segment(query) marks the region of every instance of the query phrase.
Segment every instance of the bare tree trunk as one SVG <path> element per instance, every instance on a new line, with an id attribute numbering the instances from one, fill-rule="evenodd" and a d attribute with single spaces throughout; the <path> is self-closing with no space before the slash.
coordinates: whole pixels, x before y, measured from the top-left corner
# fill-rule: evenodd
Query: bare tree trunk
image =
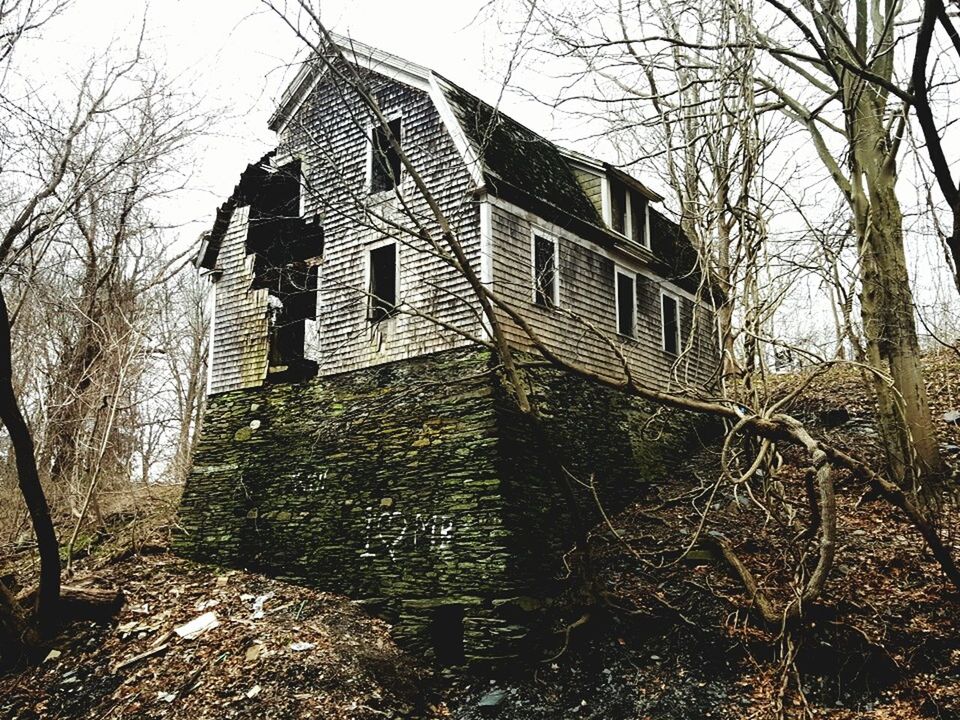
<path id="1" fill-rule="evenodd" d="M 895 476 L 912 486 L 915 481 L 914 467 L 925 475 L 939 475 L 944 471 L 919 361 L 920 351 L 916 330 L 914 302 L 907 269 L 902 234 L 902 216 L 895 190 L 896 175 L 893 158 L 877 153 L 885 136 L 875 118 L 865 117 L 866 111 L 858 108 L 860 131 L 854 147 L 853 207 L 858 227 L 862 287 L 861 306 L 869 365 L 890 375 L 892 386 L 875 375 L 873 382 L 878 404 L 879 423 L 889 461 Z"/>
<path id="2" fill-rule="evenodd" d="M 0 417 L 9 434 L 16 459 L 19 486 L 29 513 L 37 540 L 40 563 L 40 581 L 36 604 L 36 617 L 41 635 L 49 635 L 55 629 L 60 591 L 61 568 L 58 542 L 45 496 L 40 481 L 34 455 L 34 448 L 31 434 L 18 405 L 13 385 L 9 318 L 3 293 L 0 288 Z"/>
<path id="3" fill-rule="evenodd" d="M 929 91 L 926 74 L 933 35 L 938 20 L 952 41 L 956 54 L 960 59 L 960 36 L 947 13 L 942 0 L 924 0 L 922 20 L 917 34 L 915 55 L 913 61 L 911 80 L 914 112 L 922 131 L 935 178 L 952 212 L 952 234 L 945 241 L 952 262 L 955 285 L 960 292 L 960 192 L 943 148 L 942 142 L 929 100 Z"/>

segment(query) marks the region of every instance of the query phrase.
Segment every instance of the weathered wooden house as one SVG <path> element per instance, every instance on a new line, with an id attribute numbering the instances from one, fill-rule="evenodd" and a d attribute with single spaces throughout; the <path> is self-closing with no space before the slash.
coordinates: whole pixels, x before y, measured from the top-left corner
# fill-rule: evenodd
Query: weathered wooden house
<path id="1" fill-rule="evenodd" d="M 569 537 L 569 510 L 544 468 L 543 455 L 557 453 L 570 472 L 592 476 L 612 506 L 636 496 L 646 478 L 663 467 L 681 433 L 667 431 L 654 443 L 643 437 L 650 410 L 613 391 L 561 373 L 532 366 L 524 372 L 550 425 L 546 437 L 532 431 L 510 405 L 488 352 L 476 342 L 489 332 L 467 280 L 428 239 L 439 236 L 437 218 L 388 137 L 392 133 L 457 237 L 476 274 L 560 354 L 600 374 L 619 377 L 622 352 L 641 381 L 658 388 L 708 387 L 717 367 L 713 315 L 698 294 L 700 283 L 696 254 L 678 227 L 655 208 L 661 198 L 633 177 L 610 165 L 560 148 L 434 72 L 380 51 L 344 40 L 331 70 L 317 59 L 303 65 L 270 121 L 279 138 L 276 150 L 249 166 L 200 247 L 197 263 L 211 277 L 214 301 L 207 417 L 182 504 L 181 552 L 220 563 L 246 565 L 362 598 L 397 622 L 400 634 L 430 646 L 444 663 L 513 650 L 530 625 L 524 613 L 551 593 L 560 550 Z M 388 119 L 390 134 L 366 110 L 343 63 L 349 63 Z M 530 338 L 504 314 L 500 318 L 516 350 L 531 350 Z"/>

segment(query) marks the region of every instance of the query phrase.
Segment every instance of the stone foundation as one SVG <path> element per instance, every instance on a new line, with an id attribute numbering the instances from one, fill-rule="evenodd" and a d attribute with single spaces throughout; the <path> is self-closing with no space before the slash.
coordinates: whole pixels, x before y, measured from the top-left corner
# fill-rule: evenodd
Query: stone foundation
<path id="1" fill-rule="evenodd" d="M 527 372 L 535 397 L 548 418 L 541 434 L 510 406 L 486 351 L 462 349 L 295 384 L 278 384 L 212 396 L 180 508 L 183 531 L 174 542 L 179 553 L 201 561 L 247 568 L 365 600 L 377 612 L 396 624 L 396 635 L 409 645 L 446 663 L 520 653 L 532 625 L 531 610 L 556 592 L 562 550 L 569 545 L 572 530 L 567 504 L 543 461 L 549 452 L 584 481 L 593 475 L 608 511 L 639 496 L 647 479 L 660 477 L 687 438 L 685 419 L 676 418 L 656 441 L 643 438 L 648 413 L 634 399 L 556 371 Z M 583 492 L 578 501 L 589 521 L 597 519 L 592 500 Z"/>

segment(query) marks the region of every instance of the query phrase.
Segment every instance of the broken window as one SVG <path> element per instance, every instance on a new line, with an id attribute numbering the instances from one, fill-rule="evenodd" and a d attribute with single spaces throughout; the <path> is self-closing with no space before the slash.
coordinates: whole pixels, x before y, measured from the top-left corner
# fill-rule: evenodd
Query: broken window
<path id="1" fill-rule="evenodd" d="M 301 170 L 299 161 L 295 160 L 277 168 L 268 162 L 260 164 L 245 182 L 244 197 L 250 206 L 246 246 L 246 252 L 254 256 L 252 290 L 266 289 L 268 293 L 267 309 L 270 335 L 268 355 L 270 376 L 273 380 L 292 379 L 308 376 L 315 371 L 315 363 L 305 358 L 306 321 L 316 319 L 317 266 L 309 260 L 322 255 L 322 226 L 315 220 L 307 221 L 300 217 Z"/>
<path id="2" fill-rule="evenodd" d="M 621 335 L 636 338 L 636 312 L 635 279 L 633 275 L 616 269 L 615 275 L 616 281 L 616 302 L 618 331 Z"/>
<path id="3" fill-rule="evenodd" d="M 678 299 L 665 293 L 661 293 L 662 313 L 663 343 L 663 349 L 669 353 L 674 354 L 678 354 L 680 345 L 680 328 L 679 305 Z"/>
<path id="4" fill-rule="evenodd" d="M 536 304 L 546 307 L 554 307 L 558 304 L 557 251 L 557 244 L 555 240 L 534 234 L 533 263 L 535 298 Z"/>
<path id="5" fill-rule="evenodd" d="M 610 226 L 612 230 L 644 246 L 649 248 L 647 207 L 648 199 L 620 182 L 610 180 Z"/>
<path id="6" fill-rule="evenodd" d="M 390 139 L 391 134 L 399 145 L 401 142 L 401 118 L 388 121 L 389 135 L 384 127 L 378 125 L 371 129 L 371 158 L 369 171 L 370 183 L 370 193 L 374 194 L 391 190 L 399 186 L 401 171 L 401 159 Z"/>
<path id="7" fill-rule="evenodd" d="M 397 291 L 398 283 L 397 260 L 397 243 L 390 243 L 369 250 L 369 278 L 370 310 L 369 315 L 371 322 L 377 323 L 395 314 L 397 309 Z"/>
<path id="8" fill-rule="evenodd" d="M 303 263 L 292 263 L 280 269 L 276 278 L 276 284 L 268 289 L 268 309 L 271 314 L 270 367 L 280 369 L 288 369 L 303 363 L 305 359 L 306 320 L 316 320 L 317 266 L 307 266 Z"/>

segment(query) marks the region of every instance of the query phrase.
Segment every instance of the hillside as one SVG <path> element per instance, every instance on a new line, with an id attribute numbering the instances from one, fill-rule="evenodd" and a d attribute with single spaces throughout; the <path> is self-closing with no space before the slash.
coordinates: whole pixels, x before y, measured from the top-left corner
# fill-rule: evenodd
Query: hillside
<path id="1" fill-rule="evenodd" d="M 922 547 L 916 532 L 892 507 L 868 495 L 848 477 L 838 481 L 838 555 L 824 595 L 806 609 L 808 621 L 788 628 L 765 627 L 749 610 L 742 585 L 732 577 L 706 539 L 722 533 L 776 601 L 788 599 L 792 580 L 781 561 L 795 552 L 788 532 L 746 492 L 732 492 L 717 482 L 720 448 L 701 448 L 675 477 L 662 479 L 647 498 L 594 529 L 590 540 L 596 581 L 592 604 L 572 588 L 566 602 L 545 612 L 557 631 L 530 663 L 437 671 L 395 646 L 385 623 L 367 616 L 355 602 L 246 572 L 221 570 L 172 557 L 159 538 L 145 546 L 149 553 L 109 560 L 116 547 L 93 552 L 80 566 L 93 582 L 123 587 L 127 601 L 113 624 L 74 626 L 39 666 L 0 680 L 0 718 L 212 718 L 216 717 L 431 718 L 545 720 L 555 718 L 732 718 L 803 717 L 876 720 L 960 717 L 960 598 Z M 856 371 L 835 369 L 819 378 L 790 410 L 834 443 L 867 458 L 873 456 L 871 403 L 863 396 Z M 941 419 L 960 402 L 960 361 L 944 354 L 926 358 L 929 387 L 947 456 L 953 459 L 960 443 L 957 427 Z M 789 496 L 802 491 L 805 470 L 800 456 L 789 450 L 766 491 Z M 942 536 L 957 539 L 960 528 L 950 482 L 938 497 L 945 507 Z M 210 612 L 219 623 L 193 639 L 180 638 L 174 630 Z M 777 377 L 775 389 L 791 387 L 797 377 Z"/>

